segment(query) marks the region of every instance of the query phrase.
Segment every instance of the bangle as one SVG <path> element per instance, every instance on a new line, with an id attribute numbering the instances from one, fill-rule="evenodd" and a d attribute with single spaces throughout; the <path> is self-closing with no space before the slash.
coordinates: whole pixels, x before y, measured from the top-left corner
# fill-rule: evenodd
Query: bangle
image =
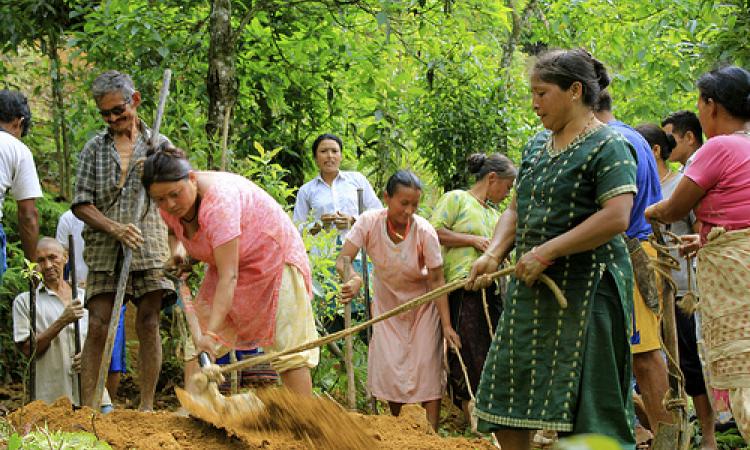
<path id="1" fill-rule="evenodd" d="M 536 248 L 538 247 L 533 247 L 530 253 L 537 261 L 543 265 L 548 267 L 552 265 L 553 265 L 554 261 L 545 258 L 541 256 L 536 253 Z"/>
<path id="2" fill-rule="evenodd" d="M 499 257 L 494 255 L 488 251 L 487 251 L 483 253 L 485 254 L 483 255 L 488 256 L 493 259 L 499 263 L 500 262 L 500 258 Z"/>

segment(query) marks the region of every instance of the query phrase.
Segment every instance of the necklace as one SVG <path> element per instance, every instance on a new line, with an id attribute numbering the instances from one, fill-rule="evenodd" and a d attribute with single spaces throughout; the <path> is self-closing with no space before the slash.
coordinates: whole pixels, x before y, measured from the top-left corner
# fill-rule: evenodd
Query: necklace
<path id="1" fill-rule="evenodd" d="M 467 191 L 467 192 L 478 201 L 481 205 L 486 207 L 486 200 L 483 200 L 473 192 L 470 190 Z"/>
<path id="2" fill-rule="evenodd" d="M 662 178 L 661 176 L 660 183 L 662 183 L 663 185 L 664 182 L 673 176 L 676 172 L 669 170 Z"/>
<path id="3" fill-rule="evenodd" d="M 181 218 L 179 219 L 184 223 L 189 224 L 195 221 L 198 216 L 200 206 L 201 198 L 198 194 L 198 196 L 196 196 L 196 200 L 194 205 L 195 207 L 195 211 L 193 217 L 189 219 Z"/>
<path id="4" fill-rule="evenodd" d="M 404 241 L 409 232 L 411 220 L 407 221 L 406 227 L 403 235 L 399 233 L 396 232 L 389 218 L 386 218 L 387 227 L 388 231 L 402 241 Z"/>
<path id="5" fill-rule="evenodd" d="M 596 117 L 592 114 L 592 115 L 584 127 L 569 144 L 559 149 L 554 149 L 554 133 L 551 134 L 545 145 L 547 152 L 552 156 L 558 156 L 566 151 L 575 147 L 584 140 L 592 133 L 604 125 L 600 123 L 597 125 Z"/>

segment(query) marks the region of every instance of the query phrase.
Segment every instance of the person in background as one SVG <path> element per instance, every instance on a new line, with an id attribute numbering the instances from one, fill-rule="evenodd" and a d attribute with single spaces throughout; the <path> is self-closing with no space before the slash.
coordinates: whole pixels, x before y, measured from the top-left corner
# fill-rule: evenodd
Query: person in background
<path id="1" fill-rule="evenodd" d="M 125 300 L 133 302 L 137 309 L 135 326 L 139 342 L 139 363 L 140 410 L 153 411 L 154 396 L 162 361 L 161 337 L 159 331 L 159 317 L 161 308 L 175 302 L 174 285 L 165 277 L 163 266 L 168 257 L 167 230 L 156 208 L 149 204 L 144 205 L 145 211 L 135 210 L 141 193 L 140 168 L 137 162 L 149 149 L 152 132 L 139 117 L 137 110 L 141 103 L 141 93 L 135 89 L 131 77 L 116 71 L 108 71 L 98 76 L 93 82 L 91 91 L 100 115 L 107 125 L 107 129 L 89 140 L 79 155 L 79 163 L 72 209 L 75 215 L 85 223 L 83 235 L 86 244 L 84 258 L 89 270 L 86 282 L 86 305 L 90 315 L 89 333 L 82 352 L 83 404 L 91 405 L 116 294 L 124 246 L 132 248 L 132 260 L 126 285 Z M 156 145 L 169 141 L 159 134 Z M 140 228 L 134 223 L 140 221 Z"/>
<path id="2" fill-rule="evenodd" d="M 71 255 L 75 260 L 77 285 L 85 288 L 85 284 L 88 273 L 88 268 L 83 258 L 85 243 L 82 236 L 83 229 L 85 224 L 73 214 L 72 210 L 69 209 L 60 216 L 56 230 L 56 239 L 70 256 L 69 242 L 68 237 L 73 236 L 76 255 Z M 126 363 L 126 341 L 124 320 L 125 316 L 126 304 L 121 307 L 120 317 L 116 334 L 109 371 L 106 382 L 106 387 L 111 397 L 116 398 L 122 374 L 127 372 Z M 69 264 L 66 264 L 66 279 L 69 279 Z"/>
<path id="3" fill-rule="evenodd" d="M 628 339 L 633 287 L 631 265 L 622 233 L 627 229 L 636 189 L 636 164 L 633 147 L 619 133 L 598 121 L 593 111 L 600 91 L 609 85 L 609 77 L 602 63 L 582 49 L 552 51 L 538 57 L 530 76 L 533 109 L 547 130 L 537 134 L 523 148 L 515 195 L 499 220 L 490 243 L 482 256 L 472 266 L 468 288 L 475 289 L 487 285 L 480 275 L 494 272 L 514 247 L 516 256 L 515 277 L 510 280 L 499 324 L 482 372 L 475 408 L 479 432 L 494 432 L 503 449 L 529 450 L 531 432 L 540 428 L 566 434 L 600 433 L 617 440 L 623 449 L 634 450 L 635 444 L 631 422 L 634 414 L 631 393 L 631 359 Z M 558 285 L 568 300 L 567 308 L 560 308 L 551 290 L 537 281 L 542 272 Z"/>
<path id="4" fill-rule="evenodd" d="M 437 233 L 427 220 L 415 214 L 419 205 L 422 189 L 419 179 L 411 171 L 399 170 L 388 179 L 384 196 L 385 209 L 367 211 L 360 216 L 347 236 L 337 262 L 337 269 L 343 280 L 341 302 L 349 302 L 362 287 L 362 278 L 352 270 L 348 279 L 342 276 L 348 272 L 343 258 L 354 258 L 361 247 L 365 248 L 373 263 L 374 301 L 372 305 L 373 316 L 378 316 L 444 284 L 443 265 Z M 392 415 L 398 416 L 404 403 L 420 403 L 425 409 L 428 422 L 437 431 L 440 414 L 440 403 L 446 386 L 442 365 L 445 336 L 450 347 L 460 348 L 460 339 L 452 327 L 447 296 L 442 297 L 403 314 L 375 324 L 368 352 L 368 386 L 374 397 L 388 402 Z"/>
<path id="5" fill-rule="evenodd" d="M 508 157 L 497 153 L 491 154 L 476 153 L 469 156 L 467 166 L 476 181 L 469 190 L 455 190 L 445 193 L 438 201 L 432 213 L 431 223 L 435 228 L 442 247 L 444 276 L 448 283 L 468 276 L 472 264 L 486 249 L 500 215 L 497 205 L 508 196 L 518 171 Z M 448 298 L 452 323 L 463 344 L 460 351 L 462 360 L 466 367 L 470 385 L 467 386 L 461 362 L 455 352 L 448 352 L 448 378 L 451 396 L 457 407 L 462 408 L 467 419 L 472 415 L 469 409 L 471 394 L 476 392 L 484 363 L 502 308 L 502 297 L 494 288 L 486 290 L 487 311 L 485 311 L 481 292 L 459 289 L 449 294 Z"/>
<path id="6" fill-rule="evenodd" d="M 212 171 L 194 171 L 182 150 L 172 147 L 166 147 L 149 155 L 144 164 L 142 182 L 170 230 L 171 266 L 179 267 L 191 258 L 207 263 L 207 269 L 196 298 L 184 306 L 189 323 L 197 319 L 198 327 L 191 326 L 196 351 L 209 353 L 214 359 L 231 349 L 248 350 L 260 347 L 269 352 L 280 352 L 317 339 L 311 302 L 311 283 L 309 263 L 301 237 L 288 215 L 270 195 L 250 181 L 236 174 Z M 299 395 L 313 396 L 310 370 L 318 364 L 320 350 L 316 348 L 278 358 L 270 364 L 278 372 L 284 386 Z"/>
<path id="7" fill-rule="evenodd" d="M 651 430 L 655 432 L 660 422 L 671 423 L 673 419 L 662 403 L 668 389 L 667 367 L 661 351 L 660 332 L 658 316 L 659 302 L 656 275 L 648 261 L 656 256 L 656 251 L 647 240 L 651 232 L 651 225 L 644 219 L 643 212 L 646 207 L 662 199 L 661 188 L 654 158 L 650 147 L 644 138 L 631 127 L 617 120 L 612 113 L 612 101 L 609 91 L 605 90 L 600 93 L 595 110 L 598 119 L 623 135 L 629 141 L 636 151 L 637 165 L 636 181 L 637 189 L 626 235 L 635 277 L 633 327 L 631 339 L 631 349 L 633 357 L 633 373 L 638 384 L 645 408 Z"/>
<path id="8" fill-rule="evenodd" d="M 44 280 L 36 290 L 36 343 L 35 356 L 36 362 L 35 399 L 50 403 L 65 395 L 74 403 L 79 404 L 77 377 L 74 368 L 74 357 L 81 358 L 75 352 L 75 331 L 74 322 L 79 321 L 81 342 L 85 341 L 88 325 L 88 315 L 80 300 L 72 300 L 72 286 L 64 279 L 64 268 L 67 261 L 66 251 L 56 240 L 49 237 L 43 237 L 39 242 L 36 249 L 36 262 Z M 27 357 L 31 356 L 30 335 L 30 316 L 29 293 L 25 292 L 18 295 L 13 302 L 13 318 L 14 340 L 19 348 Z M 108 412 L 113 409 L 106 389 L 102 401 L 102 412 Z M 78 288 L 78 299 L 83 299 L 85 294 L 83 288 Z"/>
<path id="9" fill-rule="evenodd" d="M 669 159 L 670 162 L 678 162 L 682 165 L 683 169 L 688 165 L 688 161 L 703 144 L 703 137 L 702 130 L 699 119 L 694 112 L 685 110 L 680 110 L 669 115 L 661 122 L 661 126 L 665 133 L 672 136 L 675 142 L 675 146 L 670 154 Z"/>
<path id="10" fill-rule="evenodd" d="M 32 154 L 28 147 L 19 140 L 27 134 L 31 124 L 31 113 L 26 97 L 18 91 L 0 90 L 0 206 L 9 191 L 17 203 L 18 230 L 25 257 L 30 261 L 34 261 L 39 229 L 38 214 L 35 204 L 36 199 L 43 196 Z M 2 281 L 2 276 L 7 269 L 6 246 L 6 235 L 0 223 L 0 285 Z M 0 220 L 2 217 L 2 208 L 0 208 Z"/>
<path id="11" fill-rule="evenodd" d="M 336 228 L 336 246 L 325 246 L 337 252 L 343 242 L 343 238 L 359 215 L 358 189 L 362 189 L 364 210 L 381 209 L 382 205 L 366 177 L 359 172 L 339 170 L 342 160 L 343 142 L 338 136 L 326 133 L 318 136 L 312 144 L 312 154 L 319 171 L 318 175 L 299 189 L 294 208 L 293 221 L 301 227 L 307 227 L 315 234 L 321 229 Z M 321 323 L 330 333 L 343 329 L 344 319 L 340 314 L 331 311 L 336 309 L 336 301 L 332 298 L 329 303 L 321 299 L 322 288 L 317 281 L 313 280 L 317 306 L 325 305 L 325 311 L 317 310 L 321 317 Z M 353 304 L 352 313 L 355 318 L 363 319 L 364 314 L 364 302 L 358 298 Z M 356 255 L 353 261 L 354 270 L 362 272 L 361 255 Z M 326 250 L 314 247 L 311 251 L 317 254 L 325 254 Z M 372 273 L 372 266 L 368 263 L 368 272 Z M 332 258 L 336 255 L 332 253 L 327 255 Z"/>
<path id="12" fill-rule="evenodd" d="M 357 189 L 363 189 L 364 210 L 380 209 L 382 206 L 367 178 L 359 172 L 340 170 L 343 146 L 342 140 L 338 136 L 331 134 L 322 134 L 316 138 L 312 145 L 313 157 L 319 169 L 319 174 L 312 180 L 306 183 L 299 189 L 294 208 L 293 219 L 296 224 L 303 224 L 308 222 L 310 213 L 314 221 L 319 224 L 325 218 L 326 222 L 333 221 L 341 231 L 340 235 L 344 236 L 358 216 L 358 202 Z"/>
<path id="13" fill-rule="evenodd" d="M 664 223 L 672 223 L 685 217 L 692 209 L 701 224 L 700 236 L 683 236 L 682 254 L 697 252 L 697 279 L 700 296 L 698 307 L 701 317 L 701 334 L 706 350 L 709 381 L 712 388 L 728 390 L 731 410 L 740 431 L 746 442 L 750 440 L 750 340 L 746 337 L 750 324 L 750 221 L 750 72 L 740 67 L 728 66 L 703 74 L 697 82 L 699 93 L 697 105 L 700 124 L 708 140 L 693 156 L 682 178 L 669 198 L 650 207 L 644 212 L 647 218 Z"/>
<path id="14" fill-rule="evenodd" d="M 714 427 L 715 416 L 708 396 L 696 340 L 696 323 L 694 314 L 678 306 L 685 295 L 694 288 L 688 285 L 688 272 L 694 269 L 688 265 L 686 258 L 681 259 L 675 250 L 673 256 L 680 261 L 680 270 L 672 270 L 672 277 L 676 284 L 675 301 L 675 316 L 678 341 L 679 365 L 685 377 L 685 391 L 692 399 L 701 426 L 702 448 L 715 450 L 717 446 Z M 656 161 L 664 198 L 669 198 L 676 188 L 683 174 L 668 167 L 667 162 L 676 144 L 675 139 L 663 131 L 659 126 L 652 124 L 643 124 L 635 129 L 645 138 L 651 147 Z M 696 221 L 695 216 L 691 211 L 686 217 L 667 226 L 666 229 L 678 236 L 692 234 Z"/>

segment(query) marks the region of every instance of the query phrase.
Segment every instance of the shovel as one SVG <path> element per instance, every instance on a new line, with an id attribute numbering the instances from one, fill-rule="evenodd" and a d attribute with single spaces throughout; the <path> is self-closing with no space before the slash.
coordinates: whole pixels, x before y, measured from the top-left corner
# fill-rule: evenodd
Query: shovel
<path id="1" fill-rule="evenodd" d="M 72 289 L 72 300 L 74 301 L 78 300 L 78 282 L 76 272 L 76 252 L 74 238 L 71 233 L 68 237 L 69 263 L 70 284 Z M 81 353 L 81 339 L 80 320 L 76 320 L 74 323 L 74 344 L 75 354 L 77 355 Z M 78 400 L 78 408 L 82 407 L 82 392 L 81 375 L 80 370 L 76 373 Z"/>

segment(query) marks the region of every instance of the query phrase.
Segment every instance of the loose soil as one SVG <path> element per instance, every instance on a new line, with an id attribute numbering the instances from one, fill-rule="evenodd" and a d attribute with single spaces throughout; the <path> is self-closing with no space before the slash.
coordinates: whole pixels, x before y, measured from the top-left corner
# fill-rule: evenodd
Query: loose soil
<path id="1" fill-rule="evenodd" d="M 313 405 L 296 402 L 282 394 L 274 393 L 263 395 L 264 402 L 271 406 L 263 413 L 240 422 L 225 425 L 231 430 L 220 429 L 193 418 L 181 417 L 172 412 L 159 412 L 147 413 L 124 409 L 118 409 L 107 415 L 96 414 L 89 408 L 73 410 L 70 402 L 63 397 L 50 406 L 37 400 L 14 412 L 6 418 L 19 430 L 28 430 L 46 425 L 51 430 L 86 431 L 109 443 L 115 449 L 256 449 L 357 448 L 401 449 L 493 449 L 492 443 L 480 438 L 442 438 L 433 432 L 427 422 L 422 408 L 414 405 L 405 406 L 400 417 L 366 415 L 344 412 L 336 403 L 319 400 Z M 288 415 L 281 412 L 294 410 Z"/>

